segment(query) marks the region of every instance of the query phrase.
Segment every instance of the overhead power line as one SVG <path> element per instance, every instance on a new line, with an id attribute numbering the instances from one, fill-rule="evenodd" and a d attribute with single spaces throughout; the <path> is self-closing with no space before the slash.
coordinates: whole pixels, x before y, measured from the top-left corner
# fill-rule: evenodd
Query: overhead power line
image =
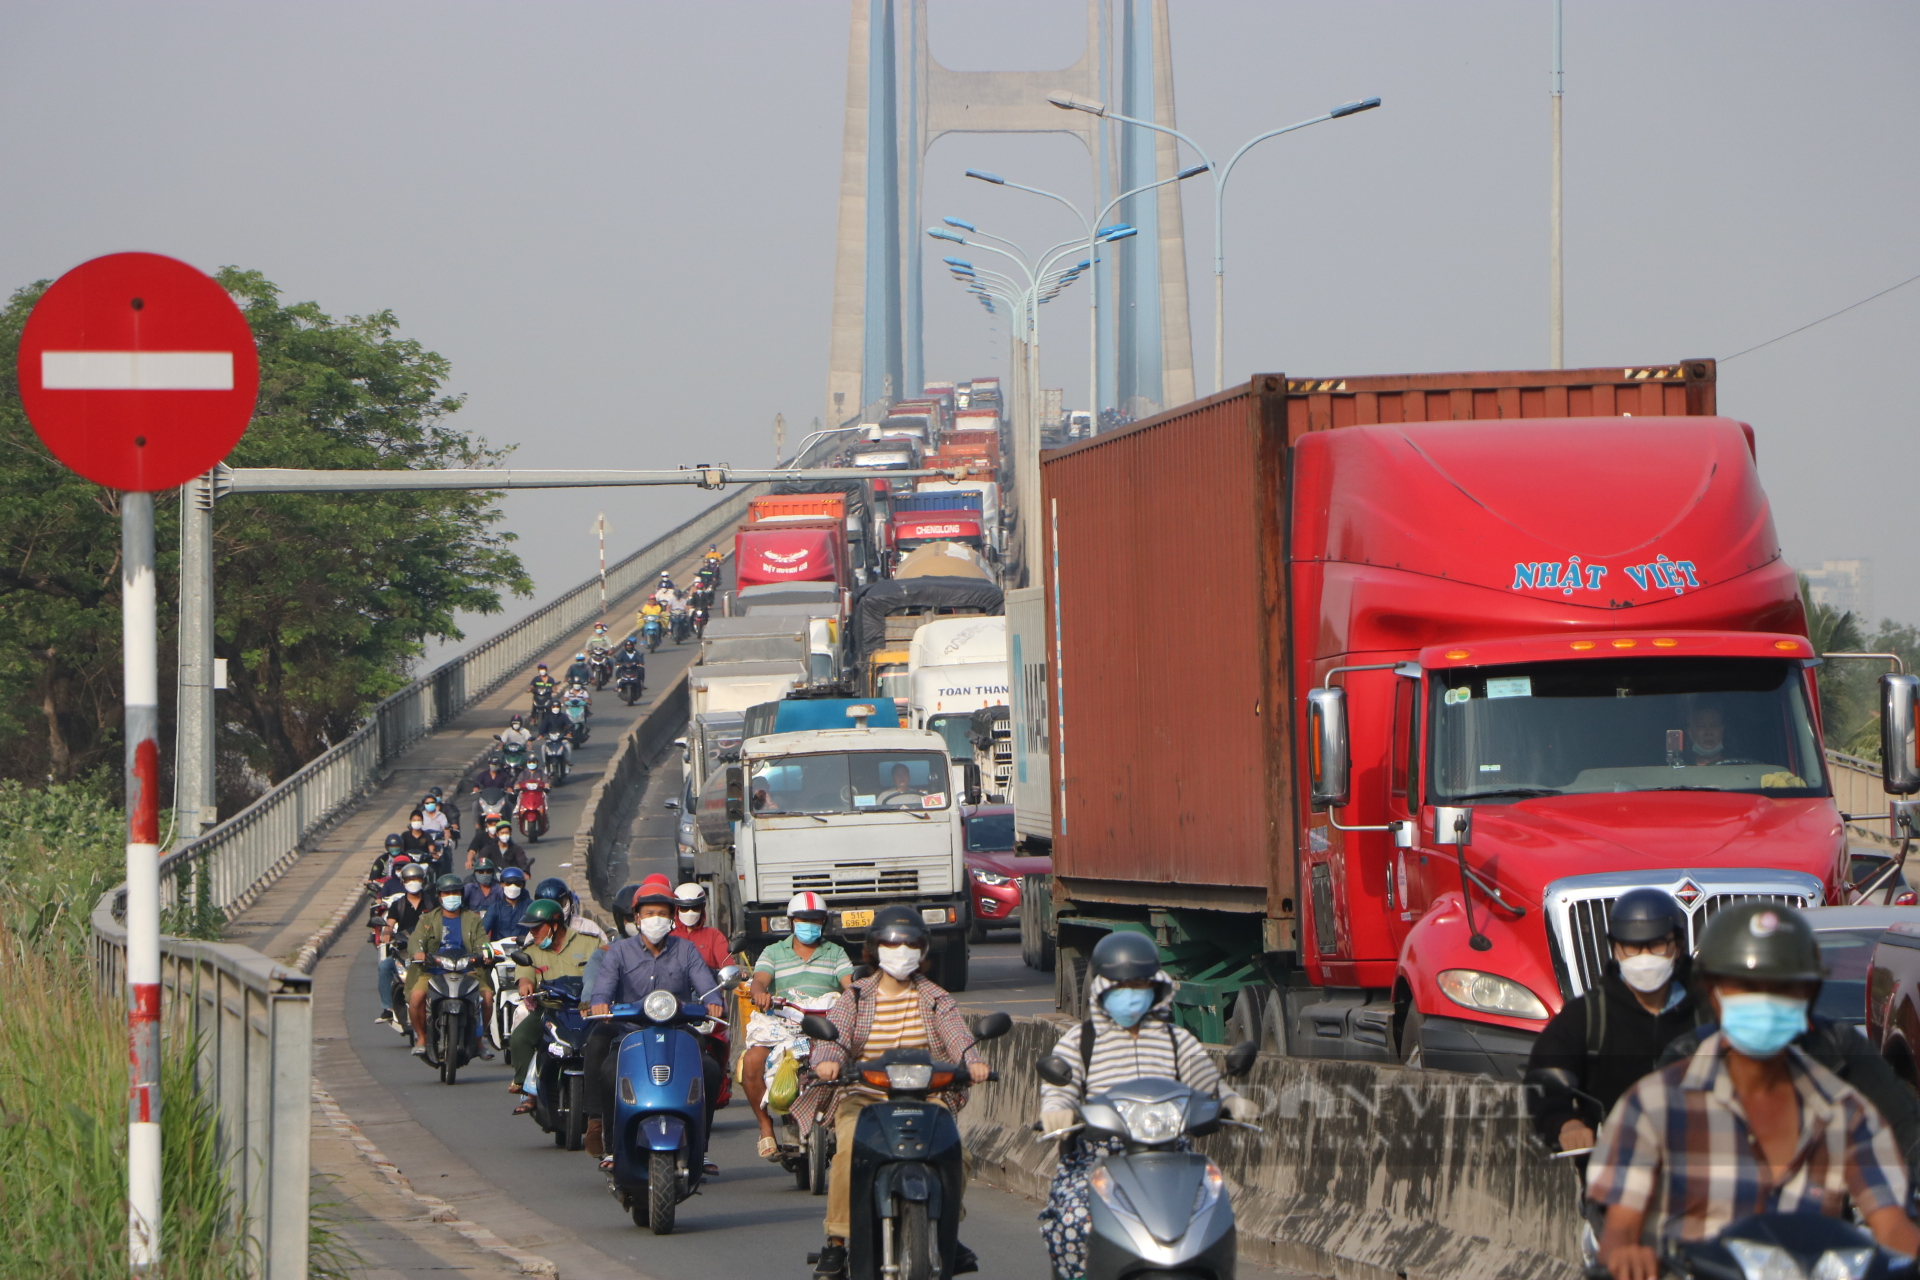
<path id="1" fill-rule="evenodd" d="M 1920 275 L 1915 275 L 1839 310 L 1761 343 L 1720 359 L 1717 363 L 1724 363 L 1810 329 L 1915 282 L 1920 280 Z"/>

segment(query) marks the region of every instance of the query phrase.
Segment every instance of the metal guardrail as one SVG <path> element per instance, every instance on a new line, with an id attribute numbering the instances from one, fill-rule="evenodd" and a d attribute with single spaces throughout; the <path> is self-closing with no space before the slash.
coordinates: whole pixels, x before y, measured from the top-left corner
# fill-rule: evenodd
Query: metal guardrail
<path id="1" fill-rule="evenodd" d="M 243 946 L 161 937 L 162 1026 L 173 1043 L 195 1045 L 195 1089 L 217 1115 L 218 1150 L 233 1196 L 233 1226 L 242 1241 L 250 1275 L 266 1280 L 304 1280 L 308 1273 L 312 1012 L 310 979 Z M 123 888 L 102 897 L 92 913 L 93 961 L 101 990 L 122 997 L 126 991 L 126 931 L 119 918 Z"/>
<path id="2" fill-rule="evenodd" d="M 452 719 L 599 612 L 599 576 L 595 577 L 375 706 L 363 728 L 298 771 L 240 813 L 166 855 L 160 863 L 164 920 L 233 918 L 298 857 L 303 844 L 347 811 L 379 778 L 386 765 L 433 730 Z M 726 533 L 743 517 L 748 501 L 766 491 L 766 485 L 747 485 L 607 570 L 608 600 L 624 596 L 669 565 Z"/>

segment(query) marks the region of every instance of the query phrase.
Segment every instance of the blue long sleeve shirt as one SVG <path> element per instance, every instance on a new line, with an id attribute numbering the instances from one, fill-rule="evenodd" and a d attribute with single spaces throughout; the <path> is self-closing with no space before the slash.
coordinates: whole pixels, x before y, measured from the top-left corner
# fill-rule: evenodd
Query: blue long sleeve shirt
<path id="1" fill-rule="evenodd" d="M 641 1002 L 653 990 L 666 990 L 684 1003 L 703 999 L 715 984 L 715 977 L 695 946 L 684 938 L 668 935 L 662 942 L 658 955 L 648 949 L 643 938 L 635 935 L 615 942 L 604 954 L 589 989 L 591 1005 Z"/>

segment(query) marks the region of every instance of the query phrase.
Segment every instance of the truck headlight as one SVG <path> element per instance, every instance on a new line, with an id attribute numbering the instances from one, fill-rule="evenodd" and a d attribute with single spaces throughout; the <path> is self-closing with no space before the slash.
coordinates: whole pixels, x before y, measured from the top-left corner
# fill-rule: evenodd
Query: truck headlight
<path id="1" fill-rule="evenodd" d="M 936 908 L 922 908 L 921 913 L 924 923 L 931 925 L 938 925 L 950 922 L 952 914 L 950 909 Z"/>
<path id="2" fill-rule="evenodd" d="M 1442 970 L 1438 977 L 1439 987 L 1450 999 L 1464 1007 L 1491 1014 L 1543 1021 L 1550 1016 L 1541 1000 L 1522 984 L 1498 975 L 1467 969 Z"/>

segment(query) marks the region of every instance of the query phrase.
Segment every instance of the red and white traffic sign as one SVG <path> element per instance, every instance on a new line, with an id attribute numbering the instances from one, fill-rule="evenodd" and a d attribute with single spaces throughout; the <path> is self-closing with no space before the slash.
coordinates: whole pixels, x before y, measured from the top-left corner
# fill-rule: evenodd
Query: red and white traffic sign
<path id="1" fill-rule="evenodd" d="M 259 381 L 258 354 L 243 312 L 215 280 L 186 263 L 161 255 L 128 251 L 92 259 L 61 276 L 37 302 L 24 327 L 18 354 L 18 379 L 23 406 L 37 434 L 58 459 L 86 478 L 113 489 L 149 492 L 177 487 L 224 459 L 244 432 L 255 407 Z"/>

